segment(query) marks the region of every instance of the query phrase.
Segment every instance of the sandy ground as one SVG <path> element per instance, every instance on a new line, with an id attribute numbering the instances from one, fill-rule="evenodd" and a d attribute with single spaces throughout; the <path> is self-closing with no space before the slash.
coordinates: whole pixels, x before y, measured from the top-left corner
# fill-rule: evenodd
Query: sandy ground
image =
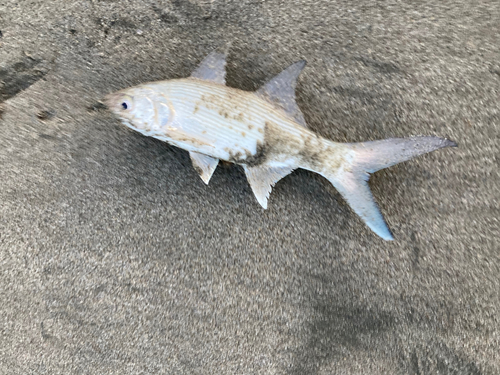
<path id="1" fill-rule="evenodd" d="M 222 1 L 0 0 L 0 374 L 500 374 L 499 128 L 500 124 L 500 7 L 496 1 L 421 1 L 417 2 L 383 1 Z M 205 55 L 231 41 L 227 85 L 252 91 L 289 64 L 303 58 L 309 62 L 297 86 L 298 101 L 311 128 L 326 138 L 349 142 L 415 135 L 439 135 L 458 141 L 459 148 L 442 150 L 377 173 L 370 184 L 397 241 L 384 242 L 369 231 L 324 178 L 300 170 L 278 183 L 266 212 L 257 204 L 240 167 L 221 164 L 207 188 L 192 168 L 186 152 L 126 130 L 98 101 L 109 92 L 146 81 L 188 76 Z"/>

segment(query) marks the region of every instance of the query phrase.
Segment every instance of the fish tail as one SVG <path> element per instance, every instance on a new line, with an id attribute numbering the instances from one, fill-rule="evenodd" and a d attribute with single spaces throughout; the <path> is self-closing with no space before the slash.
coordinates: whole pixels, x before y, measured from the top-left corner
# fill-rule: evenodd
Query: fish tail
<path id="1" fill-rule="evenodd" d="M 374 232 L 385 240 L 393 240 L 393 236 L 386 223 L 372 195 L 367 182 L 372 173 L 429 152 L 446 147 L 457 147 L 456 143 L 447 139 L 429 136 L 406 138 L 394 138 L 383 140 L 349 144 L 345 144 L 347 148 L 346 156 L 340 166 L 337 166 L 330 171 L 326 169 L 321 174 L 328 179 L 341 194 L 351 207 Z M 327 159 L 325 166 L 329 165 Z"/>

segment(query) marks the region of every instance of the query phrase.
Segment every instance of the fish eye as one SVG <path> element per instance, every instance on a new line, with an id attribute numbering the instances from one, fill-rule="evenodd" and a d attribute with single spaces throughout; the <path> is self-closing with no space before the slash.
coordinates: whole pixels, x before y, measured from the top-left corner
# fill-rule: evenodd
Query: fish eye
<path id="1" fill-rule="evenodd" d="M 128 96 L 124 96 L 126 97 L 122 98 L 121 102 L 119 102 L 119 107 L 124 111 L 131 110 L 133 106 L 132 103 L 132 99 Z"/>
<path id="2" fill-rule="evenodd" d="M 123 100 L 120 105 L 123 110 L 127 110 L 132 108 L 131 102 L 128 100 Z"/>

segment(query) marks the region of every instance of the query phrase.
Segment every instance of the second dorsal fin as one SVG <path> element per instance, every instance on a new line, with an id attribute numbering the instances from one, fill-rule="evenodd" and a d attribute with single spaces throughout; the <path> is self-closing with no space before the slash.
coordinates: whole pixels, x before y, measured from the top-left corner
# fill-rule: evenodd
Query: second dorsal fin
<path id="1" fill-rule="evenodd" d="M 283 110 L 298 123 L 304 127 L 307 127 L 302 113 L 296 103 L 295 96 L 295 91 L 297 79 L 306 64 L 306 60 L 301 60 L 291 65 L 279 74 L 270 80 L 255 93 L 264 98 Z"/>

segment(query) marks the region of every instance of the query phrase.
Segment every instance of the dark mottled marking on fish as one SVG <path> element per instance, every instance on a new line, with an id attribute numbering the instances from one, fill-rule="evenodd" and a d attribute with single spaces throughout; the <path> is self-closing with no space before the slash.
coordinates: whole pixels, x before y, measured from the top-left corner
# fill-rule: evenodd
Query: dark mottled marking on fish
<path id="1" fill-rule="evenodd" d="M 202 175 L 204 171 L 203 170 L 202 168 L 195 163 L 192 163 L 193 167 L 198 174 L 201 175 Z"/>
<path id="2" fill-rule="evenodd" d="M 218 109 L 218 113 L 226 119 L 230 118 L 240 122 L 245 122 L 247 116 L 249 120 L 250 118 L 240 111 L 241 110 L 237 107 L 230 104 L 234 102 L 234 99 L 230 98 L 225 98 L 225 99 L 213 94 L 208 95 L 202 95 L 201 100 L 196 103 L 195 108 L 196 113 L 198 105 L 202 105 L 211 110 Z"/>
<path id="3" fill-rule="evenodd" d="M 257 143 L 256 150 L 255 154 L 251 155 L 250 156 L 245 162 L 245 164 L 251 167 L 260 165 L 266 162 L 267 158 L 266 147 L 265 145 L 258 141 Z"/>
<path id="4" fill-rule="evenodd" d="M 325 156 L 330 157 L 331 155 L 325 150 L 324 145 L 316 135 L 307 135 L 304 141 L 304 146 L 300 149 L 299 154 L 303 160 L 309 164 L 311 168 L 321 170 L 326 160 Z"/>
<path id="5" fill-rule="evenodd" d="M 291 134 L 284 130 L 275 123 L 271 121 L 266 121 L 264 129 L 264 142 L 268 152 L 274 155 L 283 154 L 292 155 L 296 154 L 304 147 L 300 139 L 295 135 Z"/>
<path id="6" fill-rule="evenodd" d="M 264 164 L 268 159 L 269 153 L 274 156 L 287 154 L 292 149 L 294 153 L 298 150 L 293 148 L 293 144 L 297 145 L 297 142 L 293 136 L 286 137 L 282 132 L 281 134 L 277 125 L 270 121 L 266 121 L 264 129 L 264 142 L 257 141 L 255 154 L 247 153 L 244 159 L 235 156 L 229 149 L 225 149 L 230 155 L 230 161 L 239 164 L 244 164 L 250 167 L 258 166 Z"/>
<path id="7" fill-rule="evenodd" d="M 245 155 L 239 152 L 234 153 L 231 149 L 227 148 L 223 149 L 229 154 L 229 158 L 227 161 L 237 164 L 242 164 L 246 165 L 250 167 L 254 167 L 263 164 L 267 160 L 266 151 L 266 147 L 261 142 L 257 142 L 256 151 L 257 152 L 253 153 L 248 150 L 244 149 Z"/>
<path id="8" fill-rule="evenodd" d="M 229 153 L 229 160 L 227 161 L 231 161 L 235 163 L 241 163 L 245 161 L 245 159 L 241 157 L 244 155 L 239 151 L 233 153 L 232 151 L 230 152 Z"/>
<path id="9" fill-rule="evenodd" d="M 305 129 L 301 138 L 293 134 L 289 134 L 272 121 L 266 121 L 265 126 L 264 135 L 266 152 L 273 155 L 275 157 L 279 155 L 286 155 L 291 156 L 296 155 L 299 159 L 301 164 L 310 168 L 308 169 L 322 171 L 325 167 L 325 163 L 330 168 L 340 168 L 344 159 L 337 150 L 330 147 L 319 137 L 315 134 Z M 342 148 L 342 144 L 338 146 Z"/>
<path id="10" fill-rule="evenodd" d="M 205 146 L 210 144 L 197 139 L 193 139 L 189 138 L 190 137 L 175 135 L 177 136 L 172 136 L 172 139 L 177 142 L 192 143 L 194 143 L 200 146 Z"/>

